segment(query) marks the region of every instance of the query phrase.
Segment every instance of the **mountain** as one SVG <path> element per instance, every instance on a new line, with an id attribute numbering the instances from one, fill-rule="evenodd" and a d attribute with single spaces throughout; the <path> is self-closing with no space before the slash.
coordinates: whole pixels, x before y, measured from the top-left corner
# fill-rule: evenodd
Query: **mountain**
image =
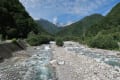
<path id="1" fill-rule="evenodd" d="M 103 19 L 103 16 L 99 14 L 95 14 L 88 16 L 79 21 L 72 24 L 68 26 L 67 26 L 56 35 L 63 36 L 75 36 L 80 37 L 84 36 L 84 34 L 88 28 L 97 23 L 102 20 L 100 19 Z"/>
<path id="2" fill-rule="evenodd" d="M 86 44 L 91 47 L 105 49 L 115 50 L 119 50 L 120 48 L 118 43 L 120 42 L 120 3 L 117 4 L 117 5 L 112 8 L 112 9 L 106 16 L 102 16 L 98 14 L 94 14 L 90 16 L 88 16 L 77 22 L 72 24 L 71 25 L 66 27 L 61 31 L 56 35 L 58 36 L 62 36 L 63 40 L 65 37 L 65 40 L 73 40 L 78 41 L 82 43 Z"/>
<path id="3" fill-rule="evenodd" d="M 119 47 L 118 42 L 120 42 L 120 3 L 117 4 L 117 5 L 113 7 L 111 11 L 98 23 L 94 25 L 93 25 L 89 28 L 88 29 L 86 32 L 86 37 L 85 35 L 86 41 L 88 41 L 88 45 L 92 47 L 95 47 L 105 49 L 114 49 L 116 50 L 117 49 L 118 51 Z"/>
<path id="4" fill-rule="evenodd" d="M 114 6 L 110 12 L 110 14 L 109 12 L 107 16 L 116 17 L 120 17 L 120 14 L 118 14 L 120 11 L 119 12 L 120 8 L 120 3 L 118 3 L 118 4 Z"/>
<path id="5" fill-rule="evenodd" d="M 0 0 L 0 34 L 2 34 L 2 38 L 4 39 L 17 38 L 26 38 L 29 32 L 33 31 L 33 32 L 37 33 L 44 32 L 44 30 L 40 26 L 38 30 L 38 25 L 36 23 L 32 18 L 26 11 L 24 7 L 19 1 L 20 0 Z"/>
<path id="6" fill-rule="evenodd" d="M 48 33 L 55 34 L 61 30 L 61 28 L 54 24 L 44 19 L 40 19 L 40 20 L 35 21 L 44 28 Z"/>
<path id="7" fill-rule="evenodd" d="M 120 31 L 120 3 L 119 3 L 114 7 L 113 7 L 111 11 L 102 19 L 103 20 L 89 28 L 87 32 L 87 36 L 94 36 L 101 32 L 101 33 L 106 34 L 110 34 L 119 33 Z"/>

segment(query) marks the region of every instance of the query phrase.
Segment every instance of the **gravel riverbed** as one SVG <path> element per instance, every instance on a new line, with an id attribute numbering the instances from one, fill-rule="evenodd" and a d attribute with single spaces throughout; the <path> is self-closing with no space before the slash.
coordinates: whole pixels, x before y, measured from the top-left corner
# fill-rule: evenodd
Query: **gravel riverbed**
<path id="1" fill-rule="evenodd" d="M 120 68 L 118 67 L 116 68 L 103 62 L 99 62 L 94 59 L 91 57 L 89 57 L 85 55 L 75 53 L 75 51 L 70 51 L 67 49 L 66 49 L 68 45 L 65 45 L 64 48 L 55 46 L 54 44 L 52 47 L 54 50 L 53 54 L 54 56 L 54 61 L 53 65 L 56 69 L 56 75 L 58 79 L 59 80 L 120 80 Z M 77 45 L 75 42 L 73 47 L 79 46 L 80 48 L 80 45 Z M 71 43 L 68 44 L 70 44 L 69 47 L 71 47 Z M 82 48 L 84 48 L 83 45 Z M 89 49 L 84 49 L 87 50 Z M 93 51 L 94 53 L 94 50 Z"/>
<path id="2" fill-rule="evenodd" d="M 57 47 L 55 44 L 55 43 L 47 45 L 38 46 L 34 47 L 27 47 L 29 48 L 25 51 L 21 51 L 14 53 L 12 58 L 8 59 L 7 59 L 2 63 L 0 63 L 0 80 L 120 80 L 120 65 L 119 67 L 120 58 L 116 54 L 120 52 L 104 50 L 96 49 L 92 49 L 74 42 L 65 42 L 65 43 L 64 47 Z"/>
<path id="3" fill-rule="evenodd" d="M 52 51 L 50 47 L 48 46 L 50 45 L 42 45 L 44 46 L 30 47 L 26 50 L 28 51 L 21 51 L 14 53 L 14 56 L 10 59 L 6 60 L 2 63 L 0 65 L 0 80 L 55 80 L 55 76 L 54 72 L 55 73 L 52 67 L 49 63 L 51 61 L 52 57 Z"/>

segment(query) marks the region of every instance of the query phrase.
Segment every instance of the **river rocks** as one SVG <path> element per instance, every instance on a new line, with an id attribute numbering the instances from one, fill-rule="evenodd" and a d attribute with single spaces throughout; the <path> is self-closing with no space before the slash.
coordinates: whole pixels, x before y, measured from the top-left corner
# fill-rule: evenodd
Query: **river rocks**
<path id="1" fill-rule="evenodd" d="M 56 60 L 52 60 L 51 59 L 50 64 L 55 64 L 56 62 Z"/>
<path id="2" fill-rule="evenodd" d="M 88 57 L 90 57 L 97 61 L 97 62 L 106 63 L 114 67 L 115 66 L 119 66 L 120 68 L 120 59 L 117 55 L 116 57 L 116 52 L 118 53 L 120 52 L 116 51 L 115 53 L 115 51 L 104 50 L 100 49 L 93 49 L 92 47 L 92 49 L 82 45 L 77 45 L 79 44 L 74 42 L 74 44 L 70 45 L 67 44 L 71 44 L 71 43 L 66 42 L 68 43 L 64 45 L 66 46 L 65 49 L 67 51 L 71 53 L 76 53 L 78 55 L 84 55 Z"/>
<path id="3" fill-rule="evenodd" d="M 64 65 L 65 63 L 65 61 L 62 61 L 60 60 L 56 63 L 59 65 Z"/>
<path id="4" fill-rule="evenodd" d="M 117 55 L 120 59 L 120 53 L 117 53 Z"/>
<path id="5" fill-rule="evenodd" d="M 50 45 L 42 45 L 44 46 L 31 47 L 26 50 L 28 51 L 24 51 L 18 52 L 15 54 L 14 53 L 14 57 L 10 59 L 5 61 L 5 62 L 0 64 L 0 80 L 47 80 L 51 79 L 53 80 L 55 76 L 53 75 L 55 75 L 53 69 L 52 71 L 52 67 L 49 63 L 49 62 L 52 58 L 52 52 L 49 46 Z"/>
<path id="6" fill-rule="evenodd" d="M 28 50 L 22 53 L 21 52 L 17 52 L 20 54 L 14 55 L 14 57 L 8 60 L 5 60 L 5 62 L 0 64 L 0 80 L 120 80 L 120 69 L 117 64 L 120 60 L 119 58 L 113 55 L 102 55 L 95 51 L 94 50 L 92 51 L 84 46 L 77 43 L 77 45 L 76 46 L 75 42 L 64 46 L 65 47 L 58 47 L 53 44 L 49 45 L 38 46 L 33 48 L 34 47 L 29 47 Z M 110 66 L 110 63 L 106 64 L 106 62 L 113 62 L 115 66 Z M 51 48 L 50 46 L 52 46 L 52 50 Z M 117 63 L 115 63 L 116 61 Z M 96 55 L 93 55 L 94 54 Z"/>
<path id="7" fill-rule="evenodd" d="M 54 54 L 54 59 L 58 61 L 61 60 L 65 62 L 65 64 L 63 65 L 57 65 L 55 66 L 56 70 L 56 75 L 58 78 L 58 80 L 120 80 L 120 72 L 118 70 L 119 68 L 115 70 L 115 68 L 111 66 L 106 64 L 107 63 L 97 61 L 91 57 L 88 57 L 88 56 L 74 53 L 74 51 L 67 51 L 65 46 L 65 48 L 60 47 L 62 48 L 58 47 L 53 47 L 55 51 L 56 52 L 52 54 Z M 84 49 L 82 46 L 82 49 L 79 49 L 84 51 L 81 53 L 85 54 L 83 53 L 85 52 L 89 53 L 88 49 Z M 104 56 L 103 58 L 105 59 Z"/>

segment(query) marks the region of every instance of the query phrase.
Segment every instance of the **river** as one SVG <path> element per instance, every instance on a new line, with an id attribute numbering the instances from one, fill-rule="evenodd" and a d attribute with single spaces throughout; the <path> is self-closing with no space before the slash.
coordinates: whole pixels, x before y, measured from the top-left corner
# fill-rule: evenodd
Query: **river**
<path id="1" fill-rule="evenodd" d="M 29 47 L 28 47 L 26 51 L 22 51 L 16 52 L 14 56 L 11 58 L 6 60 L 2 63 L 0 63 L 0 80 L 56 80 L 56 74 L 55 70 L 50 63 L 50 62 L 53 58 L 53 49 L 49 46 L 51 45 L 41 45 L 43 46 Z M 63 48 L 69 52 L 66 53 L 71 52 L 72 54 L 72 52 L 78 55 L 83 55 L 91 58 L 95 60 L 100 63 L 105 63 L 110 65 L 116 68 L 116 67 L 119 68 L 120 66 L 120 58 L 114 55 L 104 55 L 107 53 L 102 54 L 97 52 L 92 51 L 85 47 L 80 45 L 76 45 L 74 42 L 74 44 L 70 45 L 72 44 L 67 45 L 66 43 L 65 46 Z"/>
<path id="2" fill-rule="evenodd" d="M 55 76 L 54 71 L 52 67 L 49 63 L 49 62 L 52 58 L 52 50 L 49 45 L 45 45 L 43 46 L 31 47 L 27 49 L 27 54 L 29 54 L 29 57 L 27 57 L 23 58 L 23 54 L 21 58 L 21 55 L 16 57 L 16 56 L 12 58 L 8 61 L 5 62 L 1 64 L 0 69 L 0 80 L 54 80 L 55 78 Z M 20 59 L 17 61 L 15 60 Z M 15 59 L 16 58 L 18 59 Z"/>
<path id="3" fill-rule="evenodd" d="M 79 44 L 75 45 L 75 43 L 72 45 L 67 45 L 65 46 L 66 50 L 70 51 L 71 52 L 75 52 L 77 54 L 86 56 L 91 58 L 97 61 L 98 62 L 105 63 L 110 65 L 114 67 L 119 67 L 120 69 L 120 57 L 119 57 L 115 55 L 109 55 L 109 52 L 102 54 L 104 53 L 96 52 L 89 49 L 91 48 L 86 48 L 86 47 L 82 45 L 77 45 Z M 74 46 L 73 47 L 73 45 L 74 45 Z M 93 48 L 93 50 L 94 50 L 94 49 Z M 101 51 L 102 51 L 102 50 L 101 49 Z M 106 56 L 106 54 L 107 54 L 107 55 Z"/>

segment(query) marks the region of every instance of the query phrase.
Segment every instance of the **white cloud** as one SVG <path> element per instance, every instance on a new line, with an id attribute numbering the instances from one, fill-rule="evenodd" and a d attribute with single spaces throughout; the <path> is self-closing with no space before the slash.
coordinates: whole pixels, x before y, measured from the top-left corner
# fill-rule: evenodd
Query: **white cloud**
<path id="1" fill-rule="evenodd" d="M 75 22 L 69 21 L 65 24 L 65 26 L 70 25 Z"/>
<path id="2" fill-rule="evenodd" d="M 59 18 L 55 17 L 53 19 L 53 24 L 57 24 L 58 19 Z"/>
<path id="3" fill-rule="evenodd" d="M 39 20 L 40 18 L 35 17 L 34 20 Z"/>
<path id="4" fill-rule="evenodd" d="M 19 0 L 28 8 L 36 8 L 34 7 L 39 8 L 37 7 L 41 8 L 40 7 L 44 9 L 53 9 L 54 13 L 56 9 L 56 11 L 61 10 L 58 12 L 62 11 L 64 13 L 78 14 L 85 15 L 91 12 L 96 9 L 97 9 L 102 5 L 107 4 L 110 2 L 107 0 Z"/>
<path id="5" fill-rule="evenodd" d="M 39 16 L 39 18 L 42 17 L 40 18 L 45 18 L 49 19 L 48 18 L 52 21 L 53 21 L 54 24 L 57 24 L 58 18 L 59 16 L 63 15 L 65 14 L 76 15 L 83 16 L 81 17 L 86 16 L 92 14 L 98 11 L 99 13 L 100 9 L 103 9 L 103 6 L 107 6 L 109 4 L 113 1 L 115 0 L 20 0 L 26 8 L 29 13 L 30 11 L 31 16 L 33 16 L 35 18 Z M 53 16 L 58 16 L 58 17 L 55 17 Z"/>
<path id="6" fill-rule="evenodd" d="M 68 21 L 67 23 L 59 23 L 58 26 L 63 27 L 70 25 L 75 22 L 71 21 Z"/>

